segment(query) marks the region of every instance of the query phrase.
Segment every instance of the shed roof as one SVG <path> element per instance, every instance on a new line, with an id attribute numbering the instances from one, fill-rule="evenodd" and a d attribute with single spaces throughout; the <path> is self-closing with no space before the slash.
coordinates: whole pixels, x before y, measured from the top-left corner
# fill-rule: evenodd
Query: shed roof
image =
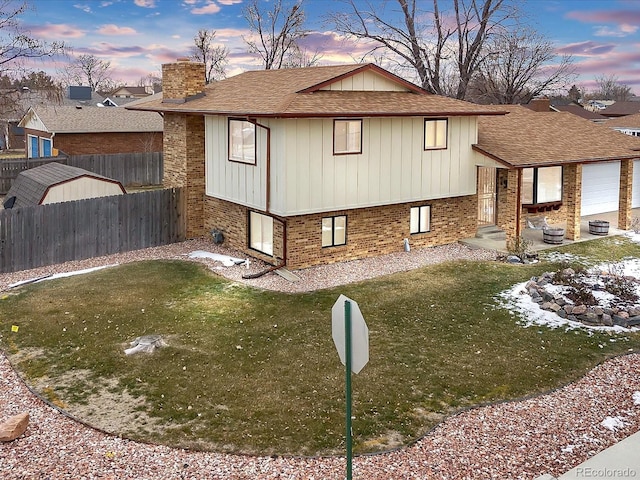
<path id="1" fill-rule="evenodd" d="M 133 109 L 171 112 L 266 117 L 407 116 L 412 115 L 445 116 L 490 114 L 497 115 L 505 113 L 484 106 L 433 94 L 373 64 L 342 65 L 272 70 L 249 71 L 205 86 L 204 94 L 183 103 L 163 102 L 161 96 L 126 106 Z M 373 72 L 404 87 L 407 91 L 339 91 L 321 90 L 326 86 L 365 71 Z"/>
<path id="2" fill-rule="evenodd" d="M 540 166 L 640 158 L 640 138 L 631 136 L 606 128 L 567 112 L 534 112 L 517 105 L 502 105 L 493 108 L 508 109 L 510 114 L 503 116 L 479 117 L 478 141 L 474 149 L 508 166 L 519 167 Z"/>
<path id="3" fill-rule="evenodd" d="M 637 129 L 640 128 L 640 113 L 624 116 L 620 117 L 612 118 L 603 123 L 602 125 L 610 127 L 627 128 L 633 128 Z"/>
<path id="4" fill-rule="evenodd" d="M 30 123 L 41 121 L 47 132 L 56 133 L 93 133 L 116 132 L 158 132 L 163 130 L 163 120 L 161 116 L 153 112 L 134 111 L 116 107 L 102 107 L 92 106 L 79 108 L 75 106 L 35 106 L 30 108 L 21 121 L 20 126 L 28 127 Z"/>
<path id="5" fill-rule="evenodd" d="M 598 113 L 584 108 L 578 105 L 552 105 L 551 108 L 556 111 L 561 112 L 568 112 L 583 118 L 594 121 L 599 120 L 605 120 L 608 118 Z"/>
<path id="6" fill-rule="evenodd" d="M 21 172 L 13 183 L 6 196 L 6 201 L 12 197 L 16 197 L 14 208 L 37 205 L 41 203 L 47 192 L 51 187 L 83 177 L 92 178 L 119 185 L 123 193 L 126 193 L 124 187 L 116 180 L 96 174 L 78 167 L 69 166 L 55 162 L 53 162 L 33 168 Z"/>
<path id="7" fill-rule="evenodd" d="M 616 101 L 616 102 L 607 107 L 600 112 L 603 116 L 614 117 L 635 114 L 640 112 L 640 103 L 635 101 Z"/>

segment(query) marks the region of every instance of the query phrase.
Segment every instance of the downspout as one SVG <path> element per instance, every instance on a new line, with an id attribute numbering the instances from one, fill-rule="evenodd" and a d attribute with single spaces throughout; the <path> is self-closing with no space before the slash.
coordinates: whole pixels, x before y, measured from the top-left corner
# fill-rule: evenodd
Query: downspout
<path id="1" fill-rule="evenodd" d="M 258 123 L 256 119 L 247 118 L 248 121 L 256 126 L 264 129 L 267 133 L 266 146 L 266 153 L 265 157 L 266 162 L 265 169 L 266 179 L 265 192 L 266 196 L 265 203 L 265 213 L 270 213 L 270 194 L 271 190 L 270 186 L 271 166 L 271 128 L 265 125 Z M 243 279 L 259 278 L 265 274 L 286 266 L 287 248 L 287 224 L 285 219 L 281 220 L 283 227 L 283 257 L 281 262 L 260 272 L 253 274 L 242 275 Z"/>
<path id="2" fill-rule="evenodd" d="M 522 172 L 522 167 L 517 170 L 518 173 L 517 178 L 517 190 L 516 188 L 517 195 L 517 199 L 516 206 L 517 204 L 516 221 L 516 240 L 521 236 L 521 213 L 522 207 L 521 194 Z"/>

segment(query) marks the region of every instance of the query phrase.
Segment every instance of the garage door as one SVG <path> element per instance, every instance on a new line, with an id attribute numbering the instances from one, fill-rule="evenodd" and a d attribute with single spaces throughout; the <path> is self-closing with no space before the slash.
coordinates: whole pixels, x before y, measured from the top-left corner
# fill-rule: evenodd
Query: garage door
<path id="1" fill-rule="evenodd" d="M 633 180 L 632 201 L 632 208 L 640 208 L 640 160 L 634 160 Z"/>
<path id="2" fill-rule="evenodd" d="M 618 210 L 619 202 L 619 188 L 620 162 L 601 163 L 587 164 L 583 166 L 581 216 L 590 215 Z"/>

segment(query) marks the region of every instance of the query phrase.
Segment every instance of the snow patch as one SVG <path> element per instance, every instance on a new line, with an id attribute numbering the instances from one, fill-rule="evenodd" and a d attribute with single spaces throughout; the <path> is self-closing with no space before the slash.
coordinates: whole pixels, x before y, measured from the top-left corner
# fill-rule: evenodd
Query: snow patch
<path id="1" fill-rule="evenodd" d="M 244 259 L 235 258 L 230 256 L 214 253 L 198 250 L 200 251 L 194 251 L 188 254 L 188 258 L 206 258 L 221 262 L 225 267 L 229 267 L 242 264 L 247 261 Z"/>
<path id="2" fill-rule="evenodd" d="M 606 417 L 601 423 L 602 426 L 614 432 L 615 432 L 619 429 L 624 427 L 626 423 L 624 421 L 624 417 L 618 416 L 613 417 Z"/>
<path id="3" fill-rule="evenodd" d="M 9 288 L 11 288 L 30 283 L 38 283 L 42 281 L 73 276 L 76 275 L 80 275 L 107 268 L 109 268 L 119 265 L 117 264 L 110 264 L 112 265 L 107 265 L 95 267 L 79 270 L 68 272 L 59 273 L 39 278 L 34 278 L 21 281 L 13 283 L 8 285 Z"/>
<path id="4" fill-rule="evenodd" d="M 632 396 L 633 402 L 634 400 L 634 405 L 640 405 L 640 391 L 635 391 Z"/>

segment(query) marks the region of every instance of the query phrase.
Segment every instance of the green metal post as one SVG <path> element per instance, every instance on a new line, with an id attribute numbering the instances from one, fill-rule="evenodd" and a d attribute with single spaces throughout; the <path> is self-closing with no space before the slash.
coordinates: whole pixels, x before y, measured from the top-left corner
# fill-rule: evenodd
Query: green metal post
<path id="1" fill-rule="evenodd" d="M 347 300 L 344 305 L 345 311 L 345 355 L 346 377 L 345 381 L 346 387 L 346 460 L 346 480 L 352 480 L 352 427 L 351 402 L 352 404 L 351 391 L 352 349 L 351 330 L 351 302 Z"/>

